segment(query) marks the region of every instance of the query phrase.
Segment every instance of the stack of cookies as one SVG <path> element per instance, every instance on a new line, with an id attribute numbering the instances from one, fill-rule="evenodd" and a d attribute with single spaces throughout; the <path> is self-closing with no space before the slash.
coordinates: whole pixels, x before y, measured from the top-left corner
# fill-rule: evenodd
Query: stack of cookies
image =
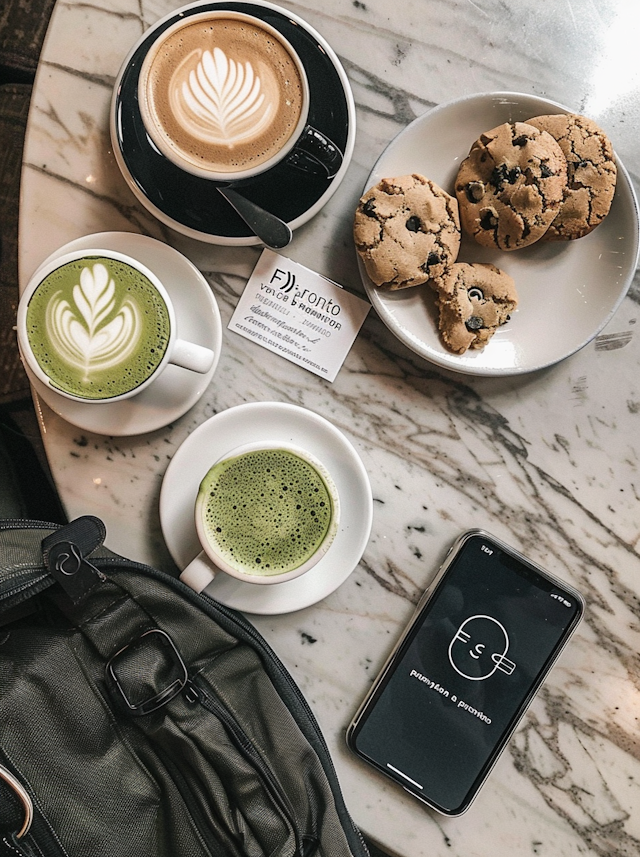
<path id="1" fill-rule="evenodd" d="M 616 167 L 612 145 L 603 131 L 590 119 L 574 114 L 536 116 L 525 122 L 506 123 L 480 135 L 459 168 L 453 196 L 419 173 L 382 180 L 363 195 L 355 212 L 354 233 L 356 246 L 369 277 L 378 286 L 394 290 L 429 283 L 435 292 L 439 313 L 439 329 L 444 345 L 455 353 L 464 353 L 469 348 L 484 348 L 497 328 L 506 323 L 519 302 L 512 278 L 494 265 L 457 262 L 462 227 L 479 245 L 504 251 L 513 251 L 540 241 L 562 241 L 578 239 L 590 233 L 604 219 L 610 208 L 616 184 Z"/>

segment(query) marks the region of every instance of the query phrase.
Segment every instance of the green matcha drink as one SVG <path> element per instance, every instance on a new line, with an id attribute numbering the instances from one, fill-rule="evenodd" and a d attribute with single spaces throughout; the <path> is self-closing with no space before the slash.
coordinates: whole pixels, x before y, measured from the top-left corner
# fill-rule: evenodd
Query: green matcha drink
<path id="1" fill-rule="evenodd" d="M 198 500 L 206 537 L 213 551 L 231 567 L 251 575 L 269 576 L 283 574 L 300 567 L 315 554 L 331 529 L 334 512 L 332 496 L 321 474 L 306 460 L 286 449 L 262 449 L 245 453 L 222 461 L 211 468 L 200 485 Z"/>
<path id="2" fill-rule="evenodd" d="M 170 316 L 164 300 L 153 284 L 142 272 L 122 261 L 95 256 L 68 262 L 46 276 L 29 301 L 26 316 L 27 337 L 36 361 L 55 387 L 74 396 L 96 400 L 112 398 L 134 390 L 151 376 L 163 360 L 170 339 Z"/>

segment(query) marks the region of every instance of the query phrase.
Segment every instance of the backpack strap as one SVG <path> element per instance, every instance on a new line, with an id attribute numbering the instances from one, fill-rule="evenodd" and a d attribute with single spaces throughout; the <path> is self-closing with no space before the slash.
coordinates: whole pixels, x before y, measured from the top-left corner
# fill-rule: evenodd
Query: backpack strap
<path id="1" fill-rule="evenodd" d="M 183 657 L 169 635 L 156 627 L 156 623 L 143 606 L 104 574 L 92 561 L 117 556 L 103 546 L 106 530 L 104 523 L 96 517 L 84 516 L 51 532 L 24 522 L 15 521 L 15 529 L 7 527 L 0 537 L 0 626 L 16 620 L 36 609 L 35 596 L 47 591 L 47 596 L 85 636 L 105 661 L 107 683 L 114 699 L 133 717 L 147 714 L 165 704 L 184 688 L 188 677 Z"/>

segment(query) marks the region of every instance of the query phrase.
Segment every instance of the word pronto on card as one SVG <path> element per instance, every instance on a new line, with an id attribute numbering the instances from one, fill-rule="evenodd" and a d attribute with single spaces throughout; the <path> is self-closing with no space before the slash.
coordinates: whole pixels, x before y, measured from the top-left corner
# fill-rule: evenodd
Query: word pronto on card
<path id="1" fill-rule="evenodd" d="M 242 336 L 330 381 L 334 380 L 356 338 L 370 307 L 367 302 L 313 271 L 266 248 L 262 254 L 239 301 L 228 327 Z"/>

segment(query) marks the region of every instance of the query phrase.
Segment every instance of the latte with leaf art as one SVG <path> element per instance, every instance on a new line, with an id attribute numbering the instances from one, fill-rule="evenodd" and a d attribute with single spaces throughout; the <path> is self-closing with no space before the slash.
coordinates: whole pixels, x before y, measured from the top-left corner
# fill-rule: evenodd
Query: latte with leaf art
<path id="1" fill-rule="evenodd" d="M 305 121 L 306 85 L 299 63 L 285 39 L 263 22 L 241 13 L 214 11 L 187 17 L 159 37 L 148 53 L 140 73 L 139 96 L 145 127 L 161 151 L 184 168 L 226 174 L 252 170 L 275 157 L 299 136 Z"/>
<path id="2" fill-rule="evenodd" d="M 140 271 L 122 261 L 103 257 L 89 257 L 69 262 L 51 272 L 36 289 L 27 306 L 27 333 L 30 346 L 39 365 L 54 386 L 72 395 L 90 399 L 106 399 L 129 392 L 147 380 L 162 362 L 170 338 L 170 317 L 164 300 L 151 281 Z"/>

